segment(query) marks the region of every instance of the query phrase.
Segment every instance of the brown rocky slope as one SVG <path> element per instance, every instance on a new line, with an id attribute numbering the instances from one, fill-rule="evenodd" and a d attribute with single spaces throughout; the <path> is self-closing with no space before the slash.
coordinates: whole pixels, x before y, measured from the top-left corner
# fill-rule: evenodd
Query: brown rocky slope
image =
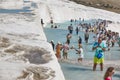
<path id="1" fill-rule="evenodd" d="M 73 1 L 79 4 L 83 4 L 84 5 L 93 7 L 102 9 L 110 11 L 115 12 L 120 14 L 120 0 L 71 0 L 69 1 Z"/>

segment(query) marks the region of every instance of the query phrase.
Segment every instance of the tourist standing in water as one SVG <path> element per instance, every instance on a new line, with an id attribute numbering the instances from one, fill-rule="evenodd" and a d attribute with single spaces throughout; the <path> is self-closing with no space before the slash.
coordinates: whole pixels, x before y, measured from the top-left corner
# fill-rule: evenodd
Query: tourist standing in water
<path id="1" fill-rule="evenodd" d="M 66 37 L 67 39 L 67 41 L 65 41 L 69 44 L 68 45 L 70 44 L 70 40 L 72 36 L 69 32 Z"/>
<path id="2" fill-rule="evenodd" d="M 62 50 L 63 48 L 63 57 L 64 59 L 68 59 L 68 54 L 69 46 L 67 42 L 63 45 Z"/>
<path id="3" fill-rule="evenodd" d="M 120 48 L 120 36 L 117 41 L 117 42 Z"/>
<path id="4" fill-rule="evenodd" d="M 82 44 L 82 39 L 79 35 L 78 44 L 78 46 L 79 48 Z"/>
<path id="5" fill-rule="evenodd" d="M 59 60 L 61 57 L 61 52 L 62 46 L 60 42 L 58 41 L 57 45 L 56 46 L 56 56 Z"/>
<path id="6" fill-rule="evenodd" d="M 73 32 L 73 28 L 72 24 L 69 26 L 68 27 L 69 33 L 72 34 Z"/>
<path id="7" fill-rule="evenodd" d="M 84 57 L 84 55 L 82 45 L 80 45 L 78 51 L 76 48 L 75 50 L 77 51 L 78 57 L 78 62 L 82 62 L 82 61 Z"/>
<path id="8" fill-rule="evenodd" d="M 80 30 L 78 26 L 76 28 L 76 34 L 78 35 L 79 30 Z"/>
<path id="9" fill-rule="evenodd" d="M 108 68 L 105 73 L 104 78 L 104 80 L 112 80 L 112 77 L 114 73 L 114 67 L 108 67 Z"/>
<path id="10" fill-rule="evenodd" d="M 89 35 L 89 33 L 87 29 L 84 35 L 85 39 L 85 42 L 88 43 Z"/>
<path id="11" fill-rule="evenodd" d="M 106 48 L 106 43 L 105 45 L 102 41 L 102 37 L 101 39 L 100 37 L 97 44 L 93 46 L 92 50 L 95 50 L 94 61 L 93 67 L 93 71 L 97 70 L 96 69 L 97 64 L 100 64 L 100 68 L 102 72 L 103 71 L 103 67 L 104 59 L 104 52 Z"/>

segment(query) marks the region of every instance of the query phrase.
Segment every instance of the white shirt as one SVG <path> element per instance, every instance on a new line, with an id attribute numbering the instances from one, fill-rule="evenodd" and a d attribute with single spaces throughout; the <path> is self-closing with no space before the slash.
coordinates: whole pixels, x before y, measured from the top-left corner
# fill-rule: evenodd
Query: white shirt
<path id="1" fill-rule="evenodd" d="M 78 55 L 79 58 L 84 58 L 83 49 L 82 48 L 78 49 L 82 52 L 79 54 Z"/>

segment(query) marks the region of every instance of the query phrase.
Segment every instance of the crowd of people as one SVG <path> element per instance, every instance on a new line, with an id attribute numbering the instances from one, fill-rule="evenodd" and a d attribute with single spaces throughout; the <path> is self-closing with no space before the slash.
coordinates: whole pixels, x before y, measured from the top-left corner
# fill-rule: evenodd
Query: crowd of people
<path id="1" fill-rule="evenodd" d="M 51 43 L 53 47 L 53 50 L 56 50 L 56 57 L 59 59 L 63 58 L 64 59 L 68 59 L 68 54 L 70 49 L 71 49 L 75 50 L 77 55 L 78 55 L 78 62 L 82 62 L 83 58 L 84 58 L 84 54 L 82 41 L 83 41 L 81 35 L 79 35 L 79 32 L 82 31 L 84 32 L 84 41 L 86 44 L 86 46 L 89 42 L 89 40 L 90 32 L 94 34 L 96 35 L 94 37 L 93 35 L 93 40 L 94 40 L 92 49 L 91 50 L 95 51 L 95 53 L 93 61 L 93 71 L 97 70 L 96 69 L 97 64 L 100 64 L 100 70 L 103 71 L 104 57 L 104 52 L 107 51 L 105 50 L 110 51 L 112 46 L 113 48 L 118 41 L 119 44 L 120 40 L 119 42 L 120 39 L 119 34 L 118 32 L 114 32 L 110 30 L 107 30 L 108 24 L 112 23 L 112 21 L 103 20 L 99 19 L 95 21 L 97 22 L 91 23 L 87 23 L 83 22 L 86 20 L 82 19 L 84 20 L 79 19 L 81 20 L 75 20 L 71 19 L 70 22 L 72 23 L 68 26 L 67 30 L 68 28 L 68 34 L 66 34 L 66 40 L 64 44 L 62 44 L 58 41 L 57 45 L 55 47 L 55 44 Z M 76 35 L 78 35 L 78 48 L 75 48 L 75 46 L 71 46 L 70 48 L 71 40 L 71 39 L 73 35 L 74 30 L 75 32 L 76 30 Z M 63 57 L 61 57 L 61 55 L 63 52 Z M 73 25 L 74 22 L 76 26 Z M 107 80 L 106 78 L 105 80 Z"/>
<path id="2" fill-rule="evenodd" d="M 84 58 L 84 54 L 82 41 L 83 41 L 80 35 L 79 34 L 79 31 L 84 31 L 84 40 L 86 44 L 86 46 L 89 42 L 89 36 L 91 31 L 92 33 L 96 35 L 94 37 L 93 35 L 93 40 L 94 40 L 92 49 L 91 50 L 95 51 L 95 53 L 93 61 L 93 71 L 97 70 L 96 69 L 97 64 L 100 64 L 100 70 L 103 71 L 104 57 L 104 53 L 106 50 L 110 51 L 112 46 L 113 47 L 115 46 L 115 42 L 116 44 L 117 42 L 120 48 L 120 39 L 119 34 L 118 32 L 114 32 L 110 30 L 107 30 L 108 24 L 112 23 L 112 21 L 103 20 L 99 19 L 95 21 L 97 22 L 92 23 L 88 23 L 84 22 L 84 18 L 83 20 L 79 19 L 81 20 L 75 20 L 71 19 L 70 22 L 72 23 L 68 26 L 67 30 L 68 28 L 68 34 L 66 34 L 66 39 L 65 44 L 61 44 L 59 41 L 56 46 L 51 43 L 53 47 L 53 50 L 56 50 L 56 56 L 59 60 L 61 57 L 61 51 L 63 54 L 63 59 L 68 59 L 68 51 L 71 49 L 75 50 L 77 52 L 78 56 L 78 62 L 82 62 L 83 58 Z M 70 47 L 71 41 L 70 41 L 73 35 L 72 36 L 74 30 L 75 32 L 76 30 L 76 35 L 78 35 L 79 35 L 78 41 L 78 47 L 77 49 L 73 46 Z M 106 72 L 104 79 L 105 80 L 110 80 L 112 79 L 107 79 L 111 76 L 109 72 L 109 68 Z M 74 27 L 74 22 L 75 24 L 76 27 Z"/>

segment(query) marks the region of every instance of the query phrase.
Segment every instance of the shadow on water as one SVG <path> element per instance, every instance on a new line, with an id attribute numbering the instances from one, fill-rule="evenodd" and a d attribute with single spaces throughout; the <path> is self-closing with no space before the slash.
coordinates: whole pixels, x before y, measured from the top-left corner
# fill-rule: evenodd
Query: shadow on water
<path id="1" fill-rule="evenodd" d="M 67 67 L 66 69 L 73 71 L 92 71 L 92 69 L 84 68 L 79 67 L 75 66 L 77 67 Z"/>
<path id="2" fill-rule="evenodd" d="M 33 10 L 30 10 L 30 7 L 24 7 L 21 9 L 0 9 L 0 13 L 16 13 L 27 12 L 31 12 Z"/>
<path id="3" fill-rule="evenodd" d="M 24 3 L 29 3 L 31 1 L 24 1 Z"/>
<path id="4" fill-rule="evenodd" d="M 89 45 L 93 45 L 93 42 L 89 43 L 87 44 Z"/>
<path id="5" fill-rule="evenodd" d="M 120 49 L 117 49 L 117 51 L 120 51 Z"/>

